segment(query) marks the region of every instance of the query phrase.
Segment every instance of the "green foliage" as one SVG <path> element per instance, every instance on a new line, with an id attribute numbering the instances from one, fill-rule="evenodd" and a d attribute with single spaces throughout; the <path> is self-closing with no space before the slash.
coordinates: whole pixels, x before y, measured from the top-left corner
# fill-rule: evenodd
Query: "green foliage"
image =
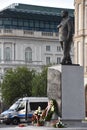
<path id="1" fill-rule="evenodd" d="M 25 67 L 21 67 L 23 68 L 18 68 L 14 70 L 11 69 L 7 71 L 3 80 L 3 82 L 1 86 L 2 97 L 5 103 L 9 105 L 11 105 L 14 101 L 16 99 L 20 97 L 27 96 L 32 96 L 32 81 L 35 74 L 34 71 L 31 71 Z"/>
<path id="2" fill-rule="evenodd" d="M 33 96 L 46 96 L 47 94 L 47 67 L 44 67 L 42 72 L 40 73 L 36 73 L 33 69 L 31 72 L 28 68 L 24 67 L 19 67 L 15 69 L 14 70 L 10 69 L 6 72 L 2 83 L 0 86 L 0 87 L 2 94 L 2 98 L 5 104 L 9 106 L 16 100 L 21 97 L 28 96 L 28 97 Z"/>
<path id="3" fill-rule="evenodd" d="M 41 96 L 39 97 L 43 96 L 47 96 L 47 67 L 44 67 L 41 73 L 37 73 L 33 79 L 32 86 L 33 86 L 32 89 L 32 96 Z"/>

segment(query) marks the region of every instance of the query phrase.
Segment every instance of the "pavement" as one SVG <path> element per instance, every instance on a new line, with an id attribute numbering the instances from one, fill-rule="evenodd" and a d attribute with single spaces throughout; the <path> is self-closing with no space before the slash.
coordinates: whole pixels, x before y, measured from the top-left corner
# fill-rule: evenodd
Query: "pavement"
<path id="1" fill-rule="evenodd" d="M 64 125 L 67 127 L 63 128 L 55 128 L 51 126 L 33 126 L 30 124 L 24 124 L 24 126 L 20 125 L 12 127 L 5 127 L 0 129 L 3 130 L 87 130 L 87 121 L 63 121 L 63 123 L 67 125 Z"/>
<path id="2" fill-rule="evenodd" d="M 83 128 L 85 127 L 81 128 L 83 127 L 71 128 L 58 128 L 48 127 L 38 126 L 40 127 L 36 126 L 28 126 L 24 127 L 16 127 L 12 128 L 14 127 L 6 128 L 1 128 L 1 130 L 57 130 L 55 129 L 60 130 L 87 130 L 87 127 Z"/>
<path id="3" fill-rule="evenodd" d="M 65 124 L 65 128 L 55 128 L 51 126 L 45 124 L 45 126 L 33 126 L 32 124 L 26 123 L 23 124 L 23 123 L 16 126 L 14 125 L 5 125 L 1 123 L 0 126 L 0 130 L 44 130 L 42 129 L 47 130 L 57 130 L 55 129 L 61 130 L 59 129 L 64 130 L 87 130 L 87 119 L 85 120 L 70 120 L 64 121 L 63 119 L 62 123 Z"/>

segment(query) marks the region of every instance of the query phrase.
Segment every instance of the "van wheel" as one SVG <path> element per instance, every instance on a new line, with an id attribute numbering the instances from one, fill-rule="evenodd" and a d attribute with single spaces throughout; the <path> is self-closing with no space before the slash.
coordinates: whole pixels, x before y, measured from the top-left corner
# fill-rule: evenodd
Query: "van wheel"
<path id="1" fill-rule="evenodd" d="M 20 120 L 16 117 L 15 116 L 12 120 L 12 124 L 14 125 L 18 125 L 19 121 Z"/>
<path id="2" fill-rule="evenodd" d="M 10 125 L 10 122 L 7 122 L 4 124 L 9 125 Z"/>

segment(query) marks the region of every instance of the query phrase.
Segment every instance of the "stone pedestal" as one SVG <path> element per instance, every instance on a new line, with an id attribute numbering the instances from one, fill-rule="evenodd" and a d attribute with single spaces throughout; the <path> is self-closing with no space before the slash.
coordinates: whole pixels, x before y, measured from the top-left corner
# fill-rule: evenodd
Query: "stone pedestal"
<path id="1" fill-rule="evenodd" d="M 84 119 L 85 117 L 85 100 L 84 83 L 84 74 L 83 67 L 79 66 L 69 65 L 71 66 L 67 65 L 59 65 L 57 66 L 53 66 L 48 68 L 48 82 L 47 93 L 49 98 L 52 99 L 56 99 L 56 100 L 58 104 L 59 112 L 62 118 L 62 119 L 67 120 L 77 120 Z"/>

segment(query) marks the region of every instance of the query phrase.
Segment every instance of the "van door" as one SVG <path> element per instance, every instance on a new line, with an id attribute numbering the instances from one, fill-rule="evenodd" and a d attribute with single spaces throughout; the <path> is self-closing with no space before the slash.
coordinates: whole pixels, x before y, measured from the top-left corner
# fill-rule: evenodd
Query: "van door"
<path id="1" fill-rule="evenodd" d="M 40 102 L 36 101 L 38 102 L 32 102 L 28 103 L 30 104 L 30 111 L 29 115 L 32 117 L 35 111 L 36 110 L 37 110 L 40 105 L 42 111 L 45 110 L 46 106 L 47 108 L 48 102 Z"/>
<path id="2" fill-rule="evenodd" d="M 26 107 L 26 117 L 28 122 L 31 122 L 32 120 L 33 113 L 30 108 L 30 102 L 31 101 L 27 100 Z"/>
<path id="3" fill-rule="evenodd" d="M 17 109 L 18 115 L 18 116 L 20 119 L 20 121 L 25 121 L 26 117 L 26 101 L 21 101 Z"/>

